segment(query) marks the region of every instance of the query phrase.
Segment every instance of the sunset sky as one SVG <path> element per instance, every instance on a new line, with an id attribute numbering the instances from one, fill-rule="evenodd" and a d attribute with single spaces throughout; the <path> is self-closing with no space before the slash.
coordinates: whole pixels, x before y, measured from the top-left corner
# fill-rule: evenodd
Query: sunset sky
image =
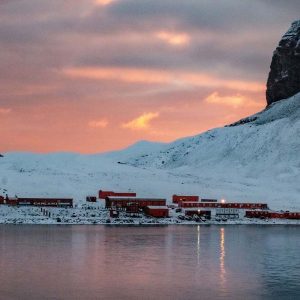
<path id="1" fill-rule="evenodd" d="M 145 140 L 169 142 L 178 138 L 197 134 L 209 129 L 227 124 L 260 110 L 265 107 L 265 86 L 273 51 L 282 35 L 294 20 L 299 19 L 300 1 L 254 0 L 248 1 L 232 0 L 70 0 L 0 0 L 0 152 L 15 151 L 33 151 L 38 152 L 65 151 L 93 153 L 123 148 L 139 140 Z"/>

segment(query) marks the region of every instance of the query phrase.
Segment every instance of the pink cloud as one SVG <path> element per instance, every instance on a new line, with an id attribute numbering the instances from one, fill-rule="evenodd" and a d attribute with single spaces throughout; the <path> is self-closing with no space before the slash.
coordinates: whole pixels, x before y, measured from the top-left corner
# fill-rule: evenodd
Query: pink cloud
<path id="1" fill-rule="evenodd" d="M 189 44 L 190 40 L 190 36 L 186 33 L 180 32 L 178 32 L 160 31 L 155 34 L 155 35 L 157 38 L 173 46 L 181 46 Z"/>
<path id="2" fill-rule="evenodd" d="M 214 92 L 205 98 L 205 102 L 216 105 L 223 105 L 235 108 L 236 109 L 240 107 L 259 107 L 262 105 L 261 104 L 255 101 L 250 98 L 240 94 L 236 94 L 227 96 L 221 96 L 218 92 Z"/>
<path id="3" fill-rule="evenodd" d="M 153 84 L 168 85 L 176 87 L 180 86 L 184 88 L 189 87 L 193 87 L 226 88 L 241 91 L 245 91 L 256 92 L 265 90 L 265 85 L 255 81 L 234 80 L 210 75 L 205 73 L 197 72 L 172 71 L 158 70 L 144 69 L 108 67 L 94 68 L 67 68 L 62 71 L 64 75 L 70 78 L 82 78 L 96 80 L 108 80 L 124 82 L 131 84 Z"/>

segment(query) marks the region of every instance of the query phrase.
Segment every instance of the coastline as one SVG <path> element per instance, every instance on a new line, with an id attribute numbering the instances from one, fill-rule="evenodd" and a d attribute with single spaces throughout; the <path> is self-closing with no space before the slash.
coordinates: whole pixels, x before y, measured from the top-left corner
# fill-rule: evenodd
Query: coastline
<path id="1" fill-rule="evenodd" d="M 117 226 L 128 227 L 163 226 L 174 226 L 172 225 L 179 226 L 232 226 L 237 225 L 235 226 L 249 225 L 256 226 L 254 225 L 263 226 L 300 226 L 300 221 L 291 222 L 293 221 L 283 222 L 277 222 L 273 221 L 265 222 L 260 221 L 258 222 L 240 221 L 232 222 L 207 222 L 203 223 L 195 222 L 175 223 L 177 222 L 171 223 L 158 223 L 160 222 L 154 223 L 142 223 L 144 222 L 138 223 L 99 223 L 84 222 L 78 223 L 64 223 L 30 222 L 25 222 L 21 221 L 13 222 L 4 222 L 0 221 L 0 226 L 9 225 L 41 225 L 46 226 L 50 225 L 59 226 L 70 226 L 74 225 L 79 226 L 87 225 L 92 226 L 112 226 L 110 227 Z"/>
<path id="2" fill-rule="evenodd" d="M 111 218 L 109 215 L 109 211 L 102 205 L 90 206 L 83 205 L 75 208 L 37 207 L 13 207 L 2 205 L 0 208 L 0 224 L 27 225 L 97 225 L 120 226 L 148 226 L 171 225 L 199 225 L 203 226 L 214 225 L 219 225 L 223 226 L 228 225 L 300 225 L 300 220 L 286 219 L 269 219 L 245 218 L 243 213 L 241 212 L 238 219 L 217 220 L 213 218 L 209 220 L 189 218 L 189 220 L 180 218 L 183 214 L 177 213 L 174 209 L 170 211 L 170 216 L 167 218 L 158 218 L 141 215 L 137 216 L 129 215 L 124 212 L 121 212 L 119 218 Z"/>

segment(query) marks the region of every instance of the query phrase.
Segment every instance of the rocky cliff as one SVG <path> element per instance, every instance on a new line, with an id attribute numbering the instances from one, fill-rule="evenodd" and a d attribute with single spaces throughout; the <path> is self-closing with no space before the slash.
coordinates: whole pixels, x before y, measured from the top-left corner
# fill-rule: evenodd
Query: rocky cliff
<path id="1" fill-rule="evenodd" d="M 271 68 L 268 79 L 267 84 L 267 89 L 266 93 L 267 103 L 269 105 L 273 103 L 282 99 L 288 98 L 294 95 L 300 91 L 300 20 L 293 22 L 290 28 L 282 38 L 278 46 L 274 52 L 271 64 Z"/>

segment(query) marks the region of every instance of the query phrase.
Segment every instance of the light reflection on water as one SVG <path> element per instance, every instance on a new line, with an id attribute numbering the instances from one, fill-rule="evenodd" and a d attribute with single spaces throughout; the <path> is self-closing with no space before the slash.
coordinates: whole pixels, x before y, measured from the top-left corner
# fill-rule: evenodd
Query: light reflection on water
<path id="1" fill-rule="evenodd" d="M 300 259 L 299 255 L 300 241 L 299 226 L 183 226 L 131 227 L 95 226 L 2 226 L 0 228 L 0 299 L 176 299 L 300 299 Z"/>
<path id="2" fill-rule="evenodd" d="M 197 262 L 199 266 L 200 263 L 200 248 L 201 250 L 200 243 L 200 225 L 198 225 L 197 228 Z"/>
<path id="3" fill-rule="evenodd" d="M 224 228 L 220 228 L 220 281 L 222 290 L 225 290 L 226 284 L 226 278 L 225 261 L 225 254 L 226 256 L 225 249 L 225 230 Z"/>

